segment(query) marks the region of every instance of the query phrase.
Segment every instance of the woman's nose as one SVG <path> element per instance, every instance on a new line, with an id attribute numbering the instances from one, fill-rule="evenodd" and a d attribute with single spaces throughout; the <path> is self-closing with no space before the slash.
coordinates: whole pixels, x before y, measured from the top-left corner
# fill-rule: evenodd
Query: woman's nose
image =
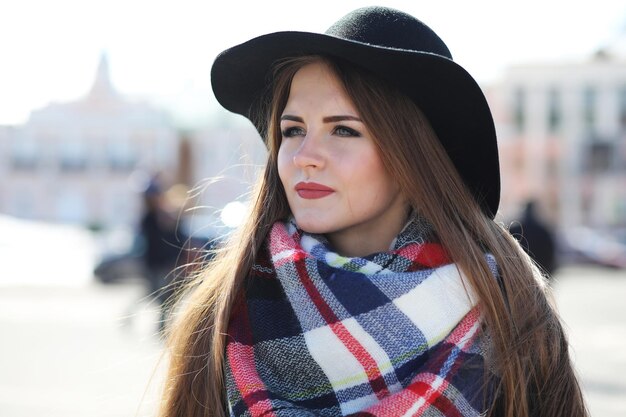
<path id="1" fill-rule="evenodd" d="M 294 164 L 301 169 L 314 167 L 315 168 L 321 168 L 324 164 L 324 158 L 323 156 L 319 138 L 310 132 L 309 131 L 302 141 L 299 147 L 294 154 L 293 159 Z"/>

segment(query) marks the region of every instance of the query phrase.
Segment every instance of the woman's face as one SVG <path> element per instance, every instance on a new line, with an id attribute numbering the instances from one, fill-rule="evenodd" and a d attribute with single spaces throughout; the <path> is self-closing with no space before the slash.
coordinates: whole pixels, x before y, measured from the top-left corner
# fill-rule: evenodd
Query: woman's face
<path id="1" fill-rule="evenodd" d="M 282 140 L 278 154 L 278 169 L 291 211 L 299 227 L 307 232 L 324 234 L 340 253 L 349 256 L 363 256 L 374 252 L 387 250 L 391 242 L 405 223 L 407 216 L 407 204 L 398 187 L 386 170 L 379 156 L 372 137 L 335 74 L 322 61 L 303 66 L 294 76 L 288 100 L 281 117 Z"/>

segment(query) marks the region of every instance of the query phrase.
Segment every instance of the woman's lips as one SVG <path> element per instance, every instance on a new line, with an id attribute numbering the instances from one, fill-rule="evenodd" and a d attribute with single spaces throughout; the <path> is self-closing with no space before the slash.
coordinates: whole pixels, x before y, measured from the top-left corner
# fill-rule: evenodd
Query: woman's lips
<path id="1" fill-rule="evenodd" d="M 301 198 L 308 199 L 317 199 L 325 197 L 335 192 L 333 189 L 323 185 L 311 182 L 306 183 L 302 182 L 296 184 L 295 189 L 297 193 Z"/>

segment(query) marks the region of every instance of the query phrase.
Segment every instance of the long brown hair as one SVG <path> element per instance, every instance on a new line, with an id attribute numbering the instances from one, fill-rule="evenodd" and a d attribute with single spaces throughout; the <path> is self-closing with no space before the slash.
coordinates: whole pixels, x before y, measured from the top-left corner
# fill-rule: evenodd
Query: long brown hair
<path id="1" fill-rule="evenodd" d="M 273 94 L 266 104 L 267 132 L 268 162 L 253 195 L 251 214 L 244 225 L 199 277 L 169 337 L 170 365 L 161 410 L 161 417 L 179 417 L 224 416 L 226 412 L 224 365 L 227 325 L 235 298 L 241 289 L 272 224 L 289 215 L 289 208 L 278 176 L 276 159 L 281 139 L 279 118 L 287 102 L 291 81 L 298 70 L 309 63 L 322 60 L 337 74 L 375 140 L 382 160 L 413 208 L 428 220 L 451 257 L 463 271 L 481 304 L 485 325 L 493 344 L 490 366 L 499 377 L 495 389 L 497 404 L 491 404 L 491 413 L 509 417 L 552 416 L 587 416 L 584 401 L 568 353 L 568 344 L 559 319 L 549 298 L 549 290 L 542 275 L 517 243 L 504 228 L 485 215 L 465 185 L 423 114 L 411 100 L 381 80 L 338 60 L 318 57 L 299 57 L 279 63 L 274 77 Z M 484 251 L 493 253 L 501 275 L 495 280 L 484 258 Z"/>

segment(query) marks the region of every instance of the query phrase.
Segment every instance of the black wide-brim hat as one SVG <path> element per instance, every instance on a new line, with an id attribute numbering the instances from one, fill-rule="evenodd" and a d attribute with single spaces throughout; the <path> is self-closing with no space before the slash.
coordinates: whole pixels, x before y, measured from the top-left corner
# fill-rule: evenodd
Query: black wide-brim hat
<path id="1" fill-rule="evenodd" d="M 276 62 L 285 58 L 307 55 L 320 55 L 339 58 L 378 76 L 395 86 L 415 102 L 426 116 L 462 178 L 486 214 L 493 218 L 497 212 L 500 196 L 500 179 L 497 143 L 493 119 L 483 92 L 469 73 L 454 61 L 445 43 L 426 25 L 412 16 L 397 10 L 381 7 L 368 7 L 355 10 L 338 21 L 323 34 L 304 32 L 277 32 L 258 37 L 224 51 L 216 58 L 211 71 L 212 86 L 216 98 L 224 108 L 249 118 L 263 137 L 265 124 L 257 119 L 260 104 L 267 99 L 273 68 Z"/>

